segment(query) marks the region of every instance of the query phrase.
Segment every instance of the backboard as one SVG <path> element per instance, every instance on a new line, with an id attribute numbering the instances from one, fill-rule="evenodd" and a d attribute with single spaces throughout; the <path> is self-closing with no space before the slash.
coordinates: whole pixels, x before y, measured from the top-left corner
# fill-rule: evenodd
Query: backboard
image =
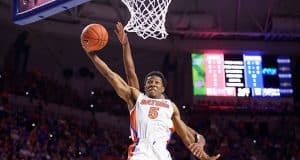
<path id="1" fill-rule="evenodd" d="M 14 23 L 21 25 L 24 25 L 38 21 L 55 14 L 71 8 L 86 2 L 91 1 L 89 0 L 13 0 L 13 19 Z"/>

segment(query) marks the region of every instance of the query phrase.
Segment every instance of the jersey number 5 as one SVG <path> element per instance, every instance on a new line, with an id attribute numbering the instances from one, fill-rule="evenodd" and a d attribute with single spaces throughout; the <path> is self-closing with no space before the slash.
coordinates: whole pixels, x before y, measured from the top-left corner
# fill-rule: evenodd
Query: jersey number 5
<path id="1" fill-rule="evenodd" d="M 148 116 L 150 119 L 154 119 L 157 118 L 158 114 L 158 112 L 159 108 L 157 107 L 150 107 L 149 111 Z"/>

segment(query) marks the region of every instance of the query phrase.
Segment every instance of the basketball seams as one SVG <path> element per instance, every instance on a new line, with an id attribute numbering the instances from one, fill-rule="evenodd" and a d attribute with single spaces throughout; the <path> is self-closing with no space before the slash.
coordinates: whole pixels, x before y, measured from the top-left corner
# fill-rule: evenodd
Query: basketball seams
<path id="1" fill-rule="evenodd" d="M 99 32 L 101 33 L 97 33 L 100 35 L 99 38 L 99 42 L 102 47 L 101 47 L 102 49 L 104 44 L 101 38 L 100 40 L 100 37 L 102 37 L 102 39 L 104 34 L 103 33 L 103 28 L 100 24 L 99 26 L 99 30 L 100 28 Z"/>
<path id="2" fill-rule="evenodd" d="M 103 33 L 106 32 L 102 26 L 98 24 L 93 25 L 96 27 L 99 27 L 99 32 L 92 27 L 91 28 L 92 33 L 93 32 L 97 35 L 98 39 L 97 38 L 98 43 L 97 41 L 96 45 L 99 44 L 100 44 L 101 47 L 98 48 L 101 49 L 105 46 L 105 40 L 102 40 L 101 37 L 104 37 L 105 34 Z"/>
<path id="3" fill-rule="evenodd" d="M 101 33 L 102 35 L 100 36 L 104 38 L 99 40 L 103 41 L 108 41 L 108 33 L 106 29 L 102 26 L 101 27 Z"/>
<path id="4" fill-rule="evenodd" d="M 97 40 L 101 39 L 100 38 L 99 33 L 97 32 L 98 31 L 93 28 L 94 26 L 97 27 L 94 25 L 90 27 L 90 30 L 92 33 L 93 31 L 96 36 L 97 34 Z"/>
<path id="5" fill-rule="evenodd" d="M 82 36 L 88 39 L 96 40 L 100 40 L 93 37 L 86 35 Z"/>
<path id="6" fill-rule="evenodd" d="M 101 35 L 101 37 L 104 39 L 99 39 L 100 42 L 103 46 L 105 42 L 105 37 L 103 36 L 108 35 L 104 33 L 106 32 L 102 26 L 100 26 L 100 27 L 101 31 L 100 29 Z"/>
<path id="7" fill-rule="evenodd" d="M 90 44 L 88 46 L 92 49 L 94 50 L 97 46 L 99 43 L 99 35 L 93 27 L 96 25 L 91 25 L 87 30 L 85 36 L 84 34 L 85 38 L 86 38 L 90 40 L 96 40 L 94 41 L 90 41 Z M 96 38 L 92 36 L 96 36 L 98 38 Z"/>
<path id="8" fill-rule="evenodd" d="M 83 30 L 81 39 L 82 41 L 86 39 L 90 43 L 82 43 L 82 45 L 84 45 L 91 50 L 99 50 L 105 47 L 107 43 L 108 39 L 108 33 L 104 26 L 103 26 L 99 24 L 91 24 L 87 26 Z"/>
<path id="9" fill-rule="evenodd" d="M 99 37 L 99 42 L 101 45 L 102 46 L 101 49 L 106 45 L 108 37 L 108 35 L 107 31 L 103 26 L 99 25 L 100 30 L 98 31 L 100 32 L 99 35 L 101 34 L 101 36 Z M 100 38 L 101 37 L 102 37 L 102 39 Z"/>
<path id="10" fill-rule="evenodd" d="M 99 25 L 99 26 L 101 30 L 100 29 L 101 34 L 100 38 L 101 36 L 102 38 L 103 39 L 99 38 L 100 41 L 107 41 L 108 39 L 108 32 L 107 31 L 103 26 Z"/>

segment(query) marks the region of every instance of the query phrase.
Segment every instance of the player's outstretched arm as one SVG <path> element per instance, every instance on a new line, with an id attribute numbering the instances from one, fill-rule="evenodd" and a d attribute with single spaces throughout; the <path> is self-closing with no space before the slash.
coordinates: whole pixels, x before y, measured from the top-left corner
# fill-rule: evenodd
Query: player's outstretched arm
<path id="1" fill-rule="evenodd" d="M 202 160 L 215 160 L 219 158 L 220 156 L 220 154 L 219 154 L 215 156 L 209 156 L 204 150 L 205 141 L 203 137 L 203 140 L 200 140 L 201 136 L 199 138 L 199 134 L 192 129 L 189 129 L 189 128 L 181 119 L 180 113 L 177 106 L 173 103 L 174 112 L 172 118 L 172 119 L 175 129 L 176 132 L 182 140 L 183 142 L 194 155 L 198 158 Z"/>
<path id="2" fill-rule="evenodd" d="M 123 50 L 123 58 L 124 66 L 128 82 L 128 85 L 133 87 L 137 89 L 139 89 L 139 82 L 135 71 L 135 67 L 132 55 L 130 44 L 127 34 L 124 30 L 122 23 L 118 22 L 117 23 L 115 28 L 115 32 L 122 46 Z"/>
<path id="3" fill-rule="evenodd" d="M 125 101 L 128 103 L 129 110 L 131 110 L 134 105 L 135 101 L 140 93 L 137 89 L 131 87 L 117 74 L 110 69 L 104 61 L 97 56 L 95 52 L 87 52 L 86 50 L 86 52 L 88 56 L 94 64 L 97 69 L 107 80 L 112 86 L 117 93 L 119 97 L 120 97 Z"/>

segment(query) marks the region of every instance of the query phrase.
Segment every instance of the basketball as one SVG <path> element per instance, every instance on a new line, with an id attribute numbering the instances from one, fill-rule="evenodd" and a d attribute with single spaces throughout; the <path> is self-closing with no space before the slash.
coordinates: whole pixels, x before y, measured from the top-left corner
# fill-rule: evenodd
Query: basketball
<path id="1" fill-rule="evenodd" d="M 88 24 L 83 30 L 81 34 L 81 41 L 82 47 L 88 51 L 97 51 L 105 47 L 108 41 L 108 33 L 105 27 L 100 24 Z"/>

